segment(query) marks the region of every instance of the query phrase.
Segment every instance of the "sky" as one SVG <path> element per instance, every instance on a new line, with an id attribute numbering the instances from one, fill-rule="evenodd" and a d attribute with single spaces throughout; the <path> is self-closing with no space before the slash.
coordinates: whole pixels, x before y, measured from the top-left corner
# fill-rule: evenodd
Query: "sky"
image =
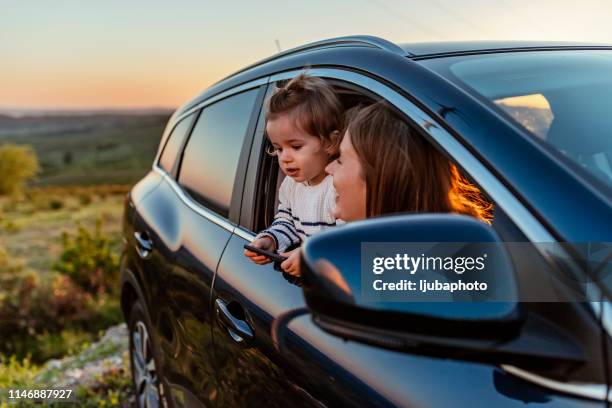
<path id="1" fill-rule="evenodd" d="M 278 52 L 277 40 L 282 50 L 318 40 L 345 35 L 364 34 L 379 36 L 398 43 L 409 42 L 464 40 L 549 40 L 612 43 L 612 0 L 606 0 L 403 0 L 315 0 L 291 2 L 260 1 L 116 0 L 52 0 L 0 0 L 0 109 L 68 109 L 176 107 L 220 79 L 245 66 Z"/>

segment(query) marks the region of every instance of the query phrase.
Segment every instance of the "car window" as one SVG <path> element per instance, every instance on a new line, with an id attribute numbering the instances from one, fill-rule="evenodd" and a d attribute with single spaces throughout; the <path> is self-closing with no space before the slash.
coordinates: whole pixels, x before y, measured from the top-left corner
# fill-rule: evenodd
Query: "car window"
<path id="1" fill-rule="evenodd" d="M 189 195 L 209 209 L 227 217 L 230 205 L 232 192 L 241 150 L 258 92 L 257 88 L 227 98 L 208 106 L 204 108 L 194 127 L 185 149 L 179 175 L 179 183 Z"/>
<path id="2" fill-rule="evenodd" d="M 159 161 L 159 166 L 168 173 L 171 173 L 177 160 L 178 153 L 182 144 L 190 129 L 196 113 L 192 113 L 177 123 L 173 129 L 164 148 Z"/>
<path id="3" fill-rule="evenodd" d="M 507 53 L 434 59 L 422 62 L 487 103 L 495 105 L 548 147 L 555 150 L 605 183 L 612 187 L 612 118 L 610 111 L 612 104 L 612 51 L 600 50 L 562 51 Z"/>

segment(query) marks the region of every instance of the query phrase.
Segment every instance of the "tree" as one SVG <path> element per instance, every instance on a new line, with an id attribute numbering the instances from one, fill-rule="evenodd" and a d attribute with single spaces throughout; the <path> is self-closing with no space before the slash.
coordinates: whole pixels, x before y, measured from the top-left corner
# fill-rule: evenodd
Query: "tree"
<path id="1" fill-rule="evenodd" d="M 70 151 L 65 151 L 63 157 L 63 163 L 66 165 L 70 165 L 72 162 L 72 152 Z"/>
<path id="2" fill-rule="evenodd" d="M 13 194 L 21 191 L 27 181 L 33 178 L 39 172 L 39 163 L 35 151 L 28 145 L 4 144 L 0 146 L 0 195 L 5 194 Z"/>

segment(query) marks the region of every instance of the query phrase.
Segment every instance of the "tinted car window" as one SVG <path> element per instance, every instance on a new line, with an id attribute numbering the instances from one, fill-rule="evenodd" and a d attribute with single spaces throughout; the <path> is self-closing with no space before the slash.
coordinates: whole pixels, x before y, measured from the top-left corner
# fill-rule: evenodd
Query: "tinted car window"
<path id="1" fill-rule="evenodd" d="M 577 51 L 558 51 L 492 54 L 427 60 L 423 62 L 460 86 L 503 111 L 532 134 L 612 187 L 612 114 L 612 51 L 598 50 L 581 50 Z"/>
<path id="2" fill-rule="evenodd" d="M 258 91 L 254 89 L 230 97 L 215 103 L 204 108 L 194 128 L 186 146 L 180 171 L 179 182 L 192 197 L 211 210 L 227 217 L 230 204 L 232 191 L 240 154 Z"/>
<path id="3" fill-rule="evenodd" d="M 171 173 L 177 158 L 179 150 L 184 140 L 187 135 L 196 113 L 194 113 L 186 117 L 176 124 L 171 133 L 165 146 L 159 161 L 159 166 L 167 172 Z"/>

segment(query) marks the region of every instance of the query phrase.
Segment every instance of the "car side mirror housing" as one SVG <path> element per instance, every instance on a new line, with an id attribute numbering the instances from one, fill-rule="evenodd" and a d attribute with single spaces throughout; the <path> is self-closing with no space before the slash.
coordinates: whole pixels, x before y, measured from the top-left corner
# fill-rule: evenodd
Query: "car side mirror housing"
<path id="1" fill-rule="evenodd" d="M 415 345 L 436 350 L 446 349 L 465 350 L 464 346 L 471 344 L 489 345 L 515 337 L 525 319 L 525 314 L 518 300 L 518 289 L 513 267 L 501 240 L 489 225 L 472 217 L 448 214 L 420 214 L 385 217 L 355 222 L 313 236 L 304 244 L 301 264 L 306 302 L 317 325 L 327 331 L 345 338 L 395 349 L 408 348 Z M 438 271 L 409 271 L 398 268 L 406 258 L 421 258 L 422 265 L 432 255 L 437 259 L 459 259 L 477 255 L 486 250 L 486 268 L 474 272 Z M 486 294 L 478 293 L 461 294 L 444 292 L 419 292 L 419 280 L 431 281 L 438 280 L 450 285 L 459 281 L 471 281 L 473 276 L 489 283 L 489 290 Z M 376 280 L 402 282 L 402 277 L 415 281 L 416 289 L 398 292 L 396 287 L 386 293 L 375 290 Z M 379 272 L 382 266 L 391 267 L 392 271 Z"/>

